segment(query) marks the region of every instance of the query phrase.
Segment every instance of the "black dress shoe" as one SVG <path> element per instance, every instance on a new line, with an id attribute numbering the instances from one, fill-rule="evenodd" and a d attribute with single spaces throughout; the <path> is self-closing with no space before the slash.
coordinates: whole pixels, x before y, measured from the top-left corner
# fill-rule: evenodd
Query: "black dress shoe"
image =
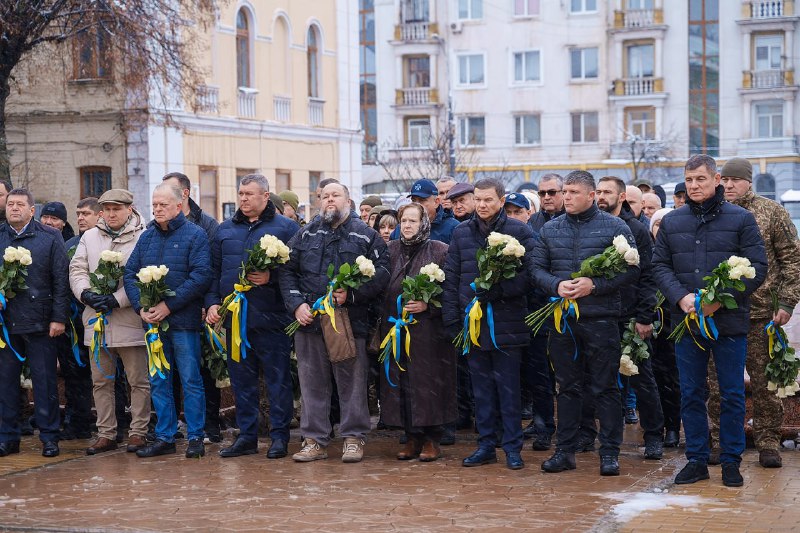
<path id="1" fill-rule="evenodd" d="M 701 480 L 709 479 L 709 472 L 706 464 L 698 461 L 689 461 L 676 477 L 674 483 L 677 484 L 691 484 Z"/>
<path id="2" fill-rule="evenodd" d="M 230 446 L 220 450 L 219 455 L 224 458 L 239 457 L 239 456 L 255 454 L 257 453 L 258 444 L 257 441 L 251 441 L 241 438 L 237 438 L 235 442 Z"/>
<path id="3" fill-rule="evenodd" d="M 506 452 L 506 463 L 508 468 L 514 470 L 518 470 L 524 468 L 524 463 L 519 452 Z"/>
<path id="4" fill-rule="evenodd" d="M 557 449 L 553 455 L 542 463 L 541 468 L 544 471 L 550 473 L 556 473 L 568 470 L 574 470 L 576 467 L 575 457 L 574 453 Z"/>
<path id="5" fill-rule="evenodd" d="M 600 470 L 601 476 L 617 476 L 620 474 L 620 470 L 617 456 L 605 455 L 601 456 Z"/>
<path id="6" fill-rule="evenodd" d="M 497 462 L 497 456 L 495 450 L 492 448 L 478 448 L 474 453 L 462 461 L 462 465 L 466 467 L 472 467 L 495 463 Z"/>
<path id="7" fill-rule="evenodd" d="M 282 439 L 274 439 L 272 442 L 267 454 L 267 459 L 275 459 L 282 458 L 287 456 L 288 452 L 287 442 Z"/>
<path id="8" fill-rule="evenodd" d="M 679 432 L 672 430 L 667 430 L 664 439 L 663 446 L 669 448 L 678 447 L 680 440 Z"/>
<path id="9" fill-rule="evenodd" d="M 739 487 L 743 486 L 743 478 L 740 472 L 738 463 L 733 462 L 727 462 L 722 464 L 722 477 L 723 485 L 729 487 Z"/>
<path id="10" fill-rule="evenodd" d="M 136 451 L 136 456 L 143 458 L 153 457 L 163 455 L 176 453 L 176 447 L 174 442 L 170 443 L 161 440 L 157 440 L 152 444 Z"/>
<path id="11" fill-rule="evenodd" d="M 8 441 L 0 443 L 0 457 L 4 457 L 13 454 L 18 454 L 20 451 L 20 441 Z"/>
<path id="12" fill-rule="evenodd" d="M 190 439 L 185 454 L 185 458 L 199 458 L 205 456 L 205 446 L 202 438 L 196 438 Z"/>
<path id="13" fill-rule="evenodd" d="M 57 441 L 48 441 L 43 444 L 42 452 L 42 456 L 51 458 L 58 456 L 60 452 L 59 447 Z"/>

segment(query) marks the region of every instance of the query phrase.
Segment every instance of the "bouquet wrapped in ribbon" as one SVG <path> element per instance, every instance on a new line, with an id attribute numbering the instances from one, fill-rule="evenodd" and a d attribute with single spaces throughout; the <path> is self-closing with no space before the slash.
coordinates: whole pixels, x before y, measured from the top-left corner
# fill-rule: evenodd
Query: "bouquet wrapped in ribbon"
<path id="1" fill-rule="evenodd" d="M 322 315 L 329 316 L 333 329 L 338 333 L 334 311 L 335 305 L 333 292 L 341 288 L 345 288 L 349 290 L 355 290 L 368 281 L 375 275 L 375 268 L 373 262 L 362 255 L 357 257 L 353 264 L 345 263 L 340 266 L 337 274 L 332 263 L 328 268 L 327 274 L 329 281 L 326 293 L 313 304 L 311 310 L 313 316 Z M 300 323 L 295 319 L 285 330 L 288 335 L 292 335 L 300 328 Z"/>
<path id="2" fill-rule="evenodd" d="M 402 281 L 402 292 L 397 299 L 397 315 L 388 319 L 392 327 L 384 338 L 380 346 L 382 350 L 379 361 L 384 367 L 387 382 L 392 386 L 397 387 L 391 380 L 389 374 L 390 360 L 394 360 L 400 371 L 405 371 L 400 362 L 402 350 L 402 336 L 405 331 L 405 351 L 407 359 L 411 361 L 411 352 L 410 348 L 411 336 L 408 327 L 416 322 L 414 316 L 405 310 L 405 304 L 412 301 L 420 301 L 440 309 L 441 303 L 435 298 L 443 292 L 441 285 L 445 278 L 445 274 L 437 264 L 430 263 L 420 268 L 420 274 L 414 277 L 408 276 Z"/>
<path id="3" fill-rule="evenodd" d="M 253 248 L 247 251 L 247 258 L 240 267 L 238 283 L 234 283 L 234 291 L 224 299 L 218 312 L 220 319 L 217 325 L 217 332 L 223 327 L 225 317 L 228 312 L 232 312 L 231 336 L 231 359 L 236 362 L 246 357 L 247 349 L 251 347 L 247 337 L 247 311 L 248 305 L 246 294 L 254 285 L 247 278 L 248 274 L 255 272 L 267 272 L 288 261 L 290 252 L 288 246 L 275 236 L 267 234 L 263 236 Z"/>
<path id="4" fill-rule="evenodd" d="M 21 362 L 25 360 L 11 345 L 8 331 L 1 311 L 6 309 L 8 301 L 16 296 L 16 291 L 23 290 L 28 288 L 25 281 L 27 274 L 27 266 L 32 265 L 32 257 L 30 251 L 23 247 L 17 247 L 9 246 L 4 250 L 3 257 L 3 262 L 0 268 L 0 326 L 2 326 L 3 337 L 0 341 L 0 348 L 5 348 L 7 345 Z"/>
<path id="5" fill-rule="evenodd" d="M 691 330 L 691 322 L 694 322 L 703 338 L 711 340 L 717 340 L 718 332 L 711 314 L 705 317 L 702 307 L 717 304 L 726 309 L 737 309 L 738 305 L 734 297 L 727 289 L 733 289 L 739 291 L 745 291 L 745 285 L 741 278 L 752 279 L 757 275 L 755 269 L 747 258 L 732 256 L 717 266 L 710 275 L 703 278 L 706 283 L 705 288 L 695 290 L 694 311 L 686 315 L 683 321 L 678 324 L 668 338 L 676 342 L 680 342 L 687 330 L 694 340 L 694 335 Z M 695 338 L 695 343 L 699 345 Z"/>
<path id="6" fill-rule="evenodd" d="M 224 331 L 219 333 L 206 323 L 205 328 L 205 333 L 207 342 L 203 342 L 201 346 L 202 365 L 208 369 L 210 375 L 215 381 L 216 387 L 221 389 L 231 386 L 230 377 L 227 366 L 227 352 L 225 348 L 225 339 L 220 335 L 225 335 Z"/>
<path id="7" fill-rule="evenodd" d="M 466 307 L 464 322 L 462 329 L 453 342 L 466 355 L 474 345 L 479 347 L 480 325 L 483 314 L 482 303 L 477 295 L 478 291 L 488 291 L 501 280 L 514 278 L 522 264 L 522 258 L 525 253 L 525 248 L 514 237 L 496 232 L 491 232 L 487 239 L 487 246 L 478 250 L 476 254 L 478 266 L 478 276 L 470 286 L 477 294 Z M 493 310 L 491 302 L 487 302 L 486 308 L 490 337 L 495 347 L 499 350 L 495 342 Z"/>
<path id="8" fill-rule="evenodd" d="M 98 265 L 95 271 L 89 274 L 90 292 L 106 296 L 114 293 L 118 288 L 124 273 L 123 253 L 108 250 L 104 250 L 100 254 Z M 110 309 L 105 312 L 96 311 L 96 316 L 88 322 L 93 328 L 93 335 L 90 347 L 95 362 L 98 368 L 102 369 L 99 358 L 100 347 L 108 354 L 105 337 L 105 328 L 108 322 L 108 315 L 112 313 Z M 106 379 L 115 379 L 115 373 L 113 372 L 109 375 L 105 375 Z"/>
<path id="9" fill-rule="evenodd" d="M 170 270 L 164 265 L 157 266 L 152 265 L 141 268 L 137 274 L 138 281 L 134 284 L 140 289 L 140 305 L 146 311 L 158 304 L 166 297 L 174 296 L 175 292 L 167 286 L 165 278 Z M 148 366 L 151 377 L 157 374 L 162 378 L 166 378 L 162 370 L 171 370 L 165 355 L 162 342 L 158 331 L 168 331 L 169 325 L 166 320 L 159 323 L 149 323 L 145 338 L 148 356 Z"/>
<path id="10" fill-rule="evenodd" d="M 771 321 L 765 326 L 765 332 L 768 336 L 768 346 L 770 361 L 766 366 L 765 373 L 768 380 L 768 390 L 774 391 L 779 398 L 783 398 L 794 395 L 800 388 L 797 380 L 800 369 L 800 362 L 793 347 L 789 344 L 785 330 Z M 776 291 L 771 291 L 774 314 L 779 308 L 778 297 Z"/>
<path id="11" fill-rule="evenodd" d="M 638 249 L 630 245 L 625 235 L 618 235 L 612 240 L 612 245 L 608 247 L 601 253 L 590 257 L 582 261 L 579 271 L 571 273 L 571 278 L 576 279 L 580 277 L 599 277 L 611 279 L 626 271 L 629 266 L 639 266 L 639 260 Z M 526 324 L 532 328 L 534 335 L 538 332 L 551 315 L 554 317 L 556 331 L 561 333 L 570 326 L 565 322 L 568 316 L 579 318 L 579 306 L 577 300 L 558 297 L 552 297 L 547 305 L 527 316 L 525 320 Z"/>
<path id="12" fill-rule="evenodd" d="M 644 360 L 649 358 L 650 356 L 646 342 L 637 334 L 635 327 L 636 321 L 633 317 L 629 322 L 622 336 L 621 343 L 620 373 L 626 376 L 638 375 L 638 367 Z"/>

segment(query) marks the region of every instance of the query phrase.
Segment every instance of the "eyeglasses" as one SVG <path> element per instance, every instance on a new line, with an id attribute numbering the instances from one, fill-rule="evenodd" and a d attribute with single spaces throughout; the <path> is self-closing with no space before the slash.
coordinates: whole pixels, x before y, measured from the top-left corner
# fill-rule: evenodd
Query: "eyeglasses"
<path id="1" fill-rule="evenodd" d="M 554 190 L 542 190 L 538 191 L 539 198 L 540 197 L 550 196 L 552 197 L 556 196 L 556 194 L 563 192 L 562 190 L 558 190 L 552 189 Z"/>

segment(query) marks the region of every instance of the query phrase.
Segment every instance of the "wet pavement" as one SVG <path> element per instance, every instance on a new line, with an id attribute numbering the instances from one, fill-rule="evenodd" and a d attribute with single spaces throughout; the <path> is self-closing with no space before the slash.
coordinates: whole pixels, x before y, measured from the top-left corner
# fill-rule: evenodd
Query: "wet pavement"
<path id="1" fill-rule="evenodd" d="M 23 453 L 0 459 L 0 530 L 69 531 L 359 531 L 367 530 L 462 531 L 526 530 L 559 531 L 792 531 L 800 521 L 798 504 L 800 452 L 784 450 L 784 468 L 767 470 L 757 466 L 757 453 L 748 449 L 743 462 L 744 487 L 736 489 L 722 487 L 719 467 L 711 467 L 711 480 L 679 488 L 670 483 L 675 473 L 684 463 L 681 449 L 668 449 L 662 461 L 645 461 L 636 443 L 642 441 L 638 427 L 628 426 L 621 456 L 622 476 L 600 478 L 597 454 L 579 454 L 577 471 L 546 475 L 538 467 L 550 452 L 532 452 L 527 442 L 523 457 L 528 465 L 521 471 L 507 470 L 500 450 L 497 464 L 464 469 L 460 461 L 474 449 L 474 435 L 462 431 L 455 446 L 443 447 L 444 457 L 435 463 L 401 462 L 395 459 L 398 432 L 373 431 L 362 463 L 344 465 L 340 460 L 341 440 L 334 441 L 329 448 L 329 459 L 307 464 L 294 463 L 291 459 L 266 460 L 267 442 L 262 440 L 260 454 L 223 460 L 217 455 L 220 445 L 208 445 L 206 458 L 184 459 L 185 440 L 178 445 L 179 454 L 144 460 L 122 450 L 91 457 L 81 455 L 89 441 L 62 442 L 62 455 L 55 459 L 41 458 L 39 441 L 31 436 L 23 441 Z M 290 447 L 290 454 L 300 448 L 296 435 Z"/>

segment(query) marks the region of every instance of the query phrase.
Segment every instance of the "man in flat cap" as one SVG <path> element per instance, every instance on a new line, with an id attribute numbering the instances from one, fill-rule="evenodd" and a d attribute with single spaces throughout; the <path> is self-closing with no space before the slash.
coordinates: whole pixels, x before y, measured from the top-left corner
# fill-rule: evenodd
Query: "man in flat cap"
<path id="1" fill-rule="evenodd" d="M 455 219 L 459 222 L 463 222 L 471 218 L 475 210 L 474 189 L 473 185 L 468 183 L 456 183 L 449 191 L 446 196 L 446 200 L 450 202 L 452 212 Z"/>

